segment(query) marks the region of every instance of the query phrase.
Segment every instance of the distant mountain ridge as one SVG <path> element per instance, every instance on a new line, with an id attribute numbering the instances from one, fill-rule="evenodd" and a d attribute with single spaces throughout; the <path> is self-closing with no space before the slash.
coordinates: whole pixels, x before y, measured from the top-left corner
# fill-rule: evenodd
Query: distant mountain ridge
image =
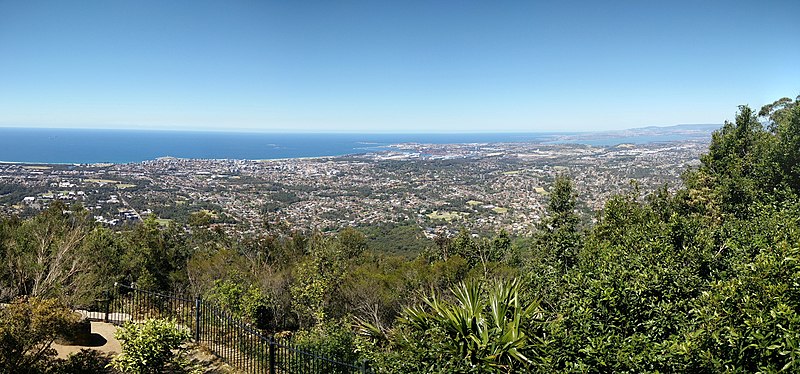
<path id="1" fill-rule="evenodd" d="M 711 140 L 711 134 L 716 130 L 723 126 L 720 124 L 679 124 L 681 125 L 663 126 L 651 126 L 619 130 L 612 130 L 576 133 L 561 135 L 554 135 L 552 139 L 549 143 L 572 143 L 610 146 L 610 145 L 626 143 L 649 143 L 687 141 L 694 141 L 707 142 Z"/>
<path id="2" fill-rule="evenodd" d="M 661 126 L 650 126 L 627 129 L 628 130 L 619 130 L 622 131 L 687 131 L 707 131 L 712 132 L 722 127 L 724 124 L 677 124 L 679 125 Z"/>

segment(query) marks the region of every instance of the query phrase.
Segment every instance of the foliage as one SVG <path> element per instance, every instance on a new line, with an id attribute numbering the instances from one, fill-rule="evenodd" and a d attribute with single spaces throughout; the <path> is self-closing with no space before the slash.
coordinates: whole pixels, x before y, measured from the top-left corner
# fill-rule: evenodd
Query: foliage
<path id="1" fill-rule="evenodd" d="M 80 351 L 69 355 L 66 359 L 57 360 L 52 368 L 47 372 L 53 374 L 109 374 L 120 373 L 111 366 L 112 355 L 91 349 L 81 349 Z"/>
<path id="2" fill-rule="evenodd" d="M 0 372 L 7 373 L 14 373 L 35 372 L 48 366 L 55 355 L 55 351 L 51 348 L 51 344 L 60 334 L 68 332 L 69 328 L 78 321 L 78 316 L 55 299 L 42 299 L 34 297 L 28 298 L 18 298 L 6 306 L 0 309 Z"/>
<path id="3" fill-rule="evenodd" d="M 413 257 L 421 252 L 427 247 L 433 245 L 430 239 L 425 237 L 421 228 L 414 222 L 393 223 L 389 222 L 372 226 L 358 227 L 368 239 L 370 249 L 378 253 L 393 255 Z"/>
<path id="4" fill-rule="evenodd" d="M 127 249 L 121 260 L 126 266 L 126 278 L 136 282 L 138 288 L 153 290 L 170 290 L 172 285 L 181 282 L 185 282 L 185 266 L 188 256 L 184 242 L 185 238 L 180 235 L 178 228 L 174 224 L 163 230 L 152 215 L 143 222 L 127 232 L 123 240 Z"/>
<path id="5" fill-rule="evenodd" d="M 686 179 L 689 192 L 700 192 L 698 197 L 709 202 L 703 207 L 705 212 L 721 215 L 733 215 L 740 218 L 746 218 L 753 215 L 752 204 L 789 201 L 795 200 L 800 192 L 800 158 L 797 151 L 800 146 L 800 106 L 790 99 L 784 98 L 762 108 L 758 117 L 748 106 L 741 106 L 734 123 L 726 122 L 722 129 L 714 133 L 708 153 L 701 158 L 702 166 L 696 171 L 688 175 Z M 767 124 L 766 129 L 758 119 L 759 115 Z"/>
<path id="6" fill-rule="evenodd" d="M 541 320 L 542 313 L 536 302 L 522 304 L 521 283 L 517 280 L 496 282 L 490 286 L 488 292 L 484 292 L 477 282 L 460 283 L 452 291 L 455 302 L 445 300 L 435 294 L 424 299 L 425 306 L 416 306 L 405 309 L 401 323 L 405 329 L 396 345 L 407 345 L 407 349 L 427 357 L 409 365 L 418 365 L 414 370 L 460 372 L 500 372 L 519 371 L 531 365 L 535 353 L 535 339 L 527 335 L 526 331 L 532 323 Z M 412 368 L 400 365 L 405 371 Z"/>
<path id="7" fill-rule="evenodd" d="M 359 355 L 356 349 L 355 342 L 355 336 L 350 328 L 351 324 L 347 319 L 327 321 L 311 329 L 298 331 L 293 337 L 292 342 L 297 349 L 308 352 L 341 362 L 348 362 L 355 363 L 359 361 Z M 308 363 L 300 361 L 294 364 L 292 372 L 312 372 L 320 365 L 317 363 Z"/>
<path id="8" fill-rule="evenodd" d="M 711 282 L 707 290 L 692 302 L 692 324 L 685 334 L 673 340 L 669 350 L 674 353 L 677 368 L 702 368 L 709 372 L 730 371 L 755 372 L 797 371 L 800 364 L 800 296 L 800 232 L 797 227 L 800 220 L 798 206 L 793 206 L 789 211 L 775 212 L 764 211 L 757 219 L 768 224 L 774 236 L 770 238 L 736 235 L 730 243 L 732 247 L 747 246 L 752 256 L 736 254 L 744 259 L 734 265 L 730 276 Z"/>
<path id="9" fill-rule="evenodd" d="M 274 306 L 270 299 L 258 288 L 252 285 L 246 288 L 243 284 L 245 282 L 236 282 L 232 280 L 217 280 L 216 284 L 209 293 L 208 300 L 215 301 L 238 316 L 262 329 L 269 327 L 274 311 Z"/>
<path id="10" fill-rule="evenodd" d="M 87 214 L 85 210 L 68 211 L 62 203 L 54 203 L 45 211 L 29 220 L 22 222 L 4 235 L 2 247 L 4 254 L 4 264 L 9 283 L 5 286 L 10 288 L 13 295 L 26 295 L 40 297 L 51 297 L 62 294 L 77 295 L 84 285 L 84 272 L 88 269 L 90 260 L 83 244 L 88 232 Z"/>
<path id="11" fill-rule="evenodd" d="M 296 310 L 306 317 L 306 326 L 321 325 L 326 319 L 326 308 L 331 294 L 344 273 L 343 254 L 334 244 L 332 240 L 318 236 L 310 242 L 310 256 L 296 267 L 294 276 L 298 280 L 291 286 L 291 291 Z"/>
<path id="12" fill-rule="evenodd" d="M 184 345 L 191 337 L 189 331 L 177 327 L 175 321 L 159 319 L 151 319 L 141 322 L 128 322 L 114 334 L 121 343 L 123 351 L 112 360 L 112 366 L 118 370 L 128 373 L 148 373 L 181 372 L 191 371 L 192 367 L 184 357 Z"/>
<path id="13" fill-rule="evenodd" d="M 290 289 L 295 309 L 301 313 L 304 322 L 303 326 L 319 326 L 330 317 L 337 318 L 342 309 L 336 307 L 341 285 L 353 258 L 361 256 L 367 246 L 365 236 L 354 229 L 345 229 L 334 237 L 315 236 L 308 242 L 308 249 L 309 255 L 295 267 L 293 276 L 297 279 Z"/>
<path id="14" fill-rule="evenodd" d="M 538 238 L 539 244 L 545 251 L 545 255 L 549 257 L 551 261 L 555 261 L 561 264 L 563 268 L 567 269 L 574 265 L 577 259 L 577 255 L 582 243 L 582 234 L 579 229 L 580 218 L 575 211 L 577 203 L 577 194 L 572 181 L 566 175 L 560 175 L 556 178 L 549 197 L 548 208 L 548 214 L 538 225 L 539 229 Z"/>
<path id="15" fill-rule="evenodd" d="M 583 250 L 575 267 L 563 276 L 557 309 L 564 317 L 552 328 L 553 344 L 556 354 L 550 361 L 560 370 L 630 371 L 634 372 L 664 370 L 658 349 L 661 342 L 680 332 L 687 322 L 685 316 L 690 309 L 690 301 L 700 293 L 707 281 L 711 249 L 703 231 L 693 222 L 686 222 L 667 212 L 661 212 L 659 207 L 670 203 L 652 197 L 653 204 L 641 204 L 634 195 L 615 197 L 607 203 Z"/>

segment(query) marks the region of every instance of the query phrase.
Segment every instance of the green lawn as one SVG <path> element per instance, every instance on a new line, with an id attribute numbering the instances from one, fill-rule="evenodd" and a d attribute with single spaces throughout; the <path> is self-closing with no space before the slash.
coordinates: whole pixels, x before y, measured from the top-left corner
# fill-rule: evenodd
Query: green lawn
<path id="1" fill-rule="evenodd" d="M 453 220 L 463 218 L 461 217 L 467 215 L 470 213 L 458 212 L 443 212 L 435 211 L 426 215 L 427 217 L 433 220 L 444 220 L 449 222 Z"/>
<path id="2" fill-rule="evenodd" d="M 492 209 L 495 213 L 500 214 L 504 214 L 508 212 L 508 208 L 498 207 L 496 207 Z"/>

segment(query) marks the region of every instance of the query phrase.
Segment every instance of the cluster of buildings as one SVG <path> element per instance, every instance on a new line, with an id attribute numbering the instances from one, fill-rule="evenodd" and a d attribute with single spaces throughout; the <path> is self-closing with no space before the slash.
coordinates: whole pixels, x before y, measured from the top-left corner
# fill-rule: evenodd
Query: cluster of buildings
<path id="1" fill-rule="evenodd" d="M 644 192 L 666 184 L 674 188 L 680 185 L 680 175 L 708 148 L 705 141 L 605 147 L 527 143 L 475 144 L 401 144 L 383 152 L 337 157 L 272 160 L 209 160 L 166 158 L 127 164 L 53 165 L 0 164 L 0 186 L 6 185 L 0 198 L 3 210 L 19 214 L 44 208 L 55 199 L 78 203 L 92 212 L 98 222 L 113 226 L 138 221 L 148 214 L 185 223 L 190 214 L 201 209 L 224 213 L 236 221 L 226 226 L 243 234 L 286 228 L 323 231 L 336 230 L 346 226 L 366 226 L 392 222 L 415 222 L 428 234 L 457 231 L 464 228 L 477 232 L 505 230 L 518 235 L 529 233 L 546 212 L 548 190 L 557 174 L 567 174 L 574 180 L 579 195 L 580 209 L 588 213 L 598 210 L 610 196 L 630 190 L 630 179 L 636 179 Z"/>

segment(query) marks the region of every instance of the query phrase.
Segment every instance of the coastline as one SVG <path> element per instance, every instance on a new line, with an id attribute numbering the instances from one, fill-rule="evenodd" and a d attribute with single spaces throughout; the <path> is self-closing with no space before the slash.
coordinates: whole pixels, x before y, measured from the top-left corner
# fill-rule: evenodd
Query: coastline
<path id="1" fill-rule="evenodd" d="M 92 130 L 0 128 L 0 163 L 7 164 L 77 165 L 137 163 L 166 157 L 201 160 L 307 160 L 385 152 L 411 145 L 420 147 L 449 145 L 485 145 L 509 143 L 540 144 L 544 146 L 575 144 L 606 147 L 624 143 L 641 144 L 711 139 L 709 129 L 687 132 L 685 126 L 660 128 L 647 128 L 618 131 L 572 133 L 488 133 L 418 134 L 334 134 L 278 133 L 270 134 L 157 132 L 114 130 Z"/>

